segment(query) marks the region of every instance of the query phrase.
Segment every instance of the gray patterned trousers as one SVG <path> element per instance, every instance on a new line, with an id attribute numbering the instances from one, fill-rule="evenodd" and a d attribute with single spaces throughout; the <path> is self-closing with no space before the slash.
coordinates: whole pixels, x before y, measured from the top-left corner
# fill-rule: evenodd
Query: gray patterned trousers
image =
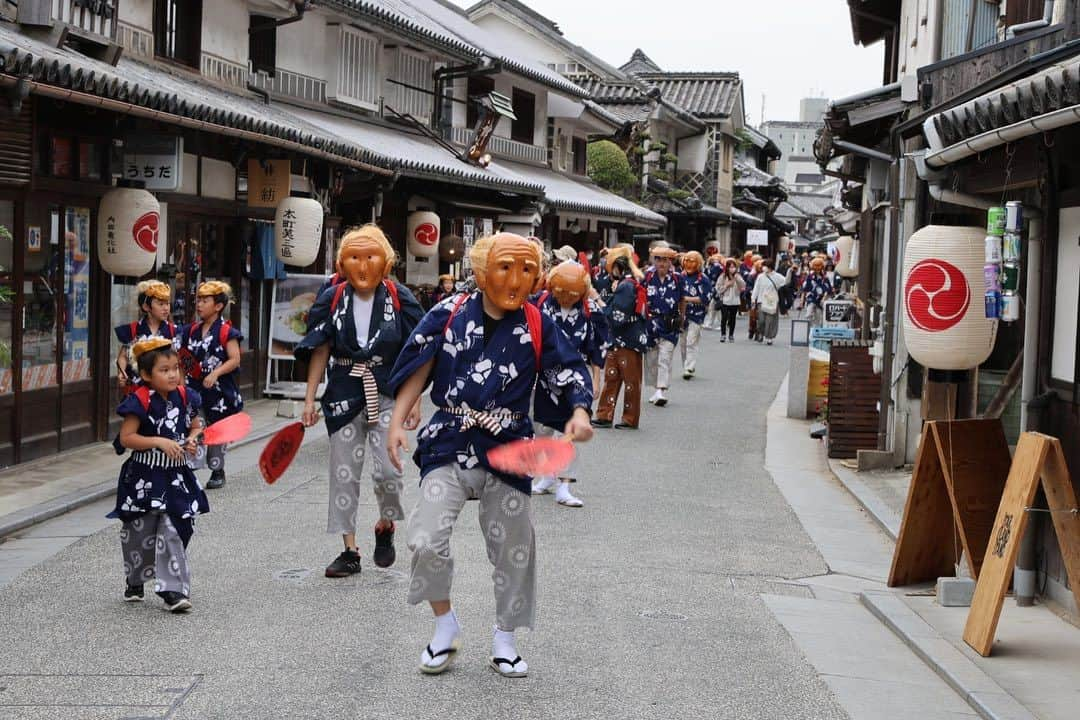
<path id="1" fill-rule="evenodd" d="M 450 599 L 454 562 L 450 549 L 450 538 L 455 524 L 466 501 L 471 498 L 479 498 L 479 520 L 485 539 L 488 558 L 494 567 L 492 575 L 498 627 L 507 632 L 523 627 L 532 629 L 535 618 L 535 536 L 532 521 L 530 496 L 516 490 L 482 468 L 462 469 L 455 464 L 432 469 L 422 480 L 420 496 L 408 522 L 408 545 L 413 554 L 408 602 L 412 604 Z"/>
<path id="2" fill-rule="evenodd" d="M 120 534 L 125 574 L 129 585 L 139 585 L 156 578 L 155 592 L 178 592 L 190 598 L 190 575 L 185 546 L 168 516 L 164 513 L 154 512 L 124 523 L 121 528 Z"/>
<path id="3" fill-rule="evenodd" d="M 379 423 L 373 429 L 368 423 L 366 413 L 361 412 L 348 424 L 330 436 L 330 470 L 327 532 L 333 534 L 355 534 L 361 489 L 361 479 L 365 456 L 370 448 L 372 467 L 371 475 L 380 518 L 395 521 L 403 520 L 405 516 L 401 503 L 403 486 L 402 473 L 395 470 L 389 460 L 387 449 L 387 435 L 394 401 L 386 396 L 380 396 Z"/>

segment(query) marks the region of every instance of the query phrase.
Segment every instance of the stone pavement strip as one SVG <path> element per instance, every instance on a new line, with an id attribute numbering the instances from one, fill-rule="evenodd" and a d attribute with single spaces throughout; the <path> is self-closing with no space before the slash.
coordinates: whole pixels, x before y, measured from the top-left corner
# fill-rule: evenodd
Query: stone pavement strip
<path id="1" fill-rule="evenodd" d="M 493 610 L 490 574 L 472 503 L 464 512 L 453 539 L 458 565 L 453 599 L 464 628 L 464 647 L 450 672 L 434 679 L 416 671 L 420 650 L 430 637 L 430 610 L 405 604 L 408 557 L 399 536 L 399 564 L 383 571 L 366 562 L 362 575 L 340 580 L 323 578 L 322 569 L 339 552 L 339 539 L 326 535 L 326 438 L 313 432 L 291 471 L 273 487 L 263 485 L 254 466 L 257 445 L 231 454 L 229 485 L 209 495 L 213 511 L 202 518 L 191 546 L 194 610 L 187 616 L 170 616 L 155 599 L 138 606 L 124 605 L 116 524 L 102 519 L 107 502 L 35 527 L 0 546 L 0 568 L 6 567 L 3 546 L 23 542 L 0 594 L 0 718 L 496 718 L 675 718 L 805 718 L 819 720 L 847 717 L 856 691 L 818 672 L 772 612 L 783 601 L 830 602 L 859 610 L 850 578 L 834 575 L 765 470 L 766 411 L 786 370 L 787 349 L 740 342 L 729 346 L 707 333 L 696 380 L 676 380 L 667 409 L 646 406 L 640 431 L 604 430 L 584 449 L 577 493 L 587 504 L 581 511 L 558 507 L 549 496 L 535 497 L 540 605 L 538 629 L 521 637 L 518 645 L 530 664 L 530 677 L 510 682 L 487 669 Z M 376 519 L 373 497 L 361 508 L 363 527 Z M 407 505 L 417 496 L 415 471 L 406 482 Z M 32 555 L 41 544 L 53 555 L 37 563 Z M 364 533 L 361 552 L 370 557 L 371 543 Z"/>

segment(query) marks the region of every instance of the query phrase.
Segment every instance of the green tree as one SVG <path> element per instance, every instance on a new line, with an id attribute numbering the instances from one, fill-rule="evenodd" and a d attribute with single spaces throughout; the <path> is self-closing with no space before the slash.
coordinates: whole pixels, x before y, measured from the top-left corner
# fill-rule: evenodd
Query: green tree
<path id="1" fill-rule="evenodd" d="M 634 184 L 635 178 L 626 155 L 620 147 L 613 142 L 606 140 L 589 143 L 587 150 L 587 170 L 589 177 L 601 187 L 613 192 L 622 192 Z"/>

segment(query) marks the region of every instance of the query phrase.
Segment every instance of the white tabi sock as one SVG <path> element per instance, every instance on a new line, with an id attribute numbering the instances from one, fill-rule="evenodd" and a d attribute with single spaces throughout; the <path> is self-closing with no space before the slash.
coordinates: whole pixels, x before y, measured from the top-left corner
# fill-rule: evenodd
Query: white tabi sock
<path id="1" fill-rule="evenodd" d="M 519 656 L 516 648 L 515 633 L 503 631 L 496 626 L 494 629 L 494 633 L 492 649 L 492 655 L 496 658 L 503 658 L 507 660 L 512 661 Z M 523 659 L 514 666 L 514 670 L 523 672 L 527 670 L 527 666 Z"/>
<path id="2" fill-rule="evenodd" d="M 532 492 L 535 494 L 540 494 L 548 492 L 555 483 L 555 478 L 552 476 L 540 476 L 533 481 Z"/>
<path id="3" fill-rule="evenodd" d="M 438 652 L 451 646 L 460 633 L 460 627 L 455 612 L 452 610 L 447 613 L 435 617 L 435 632 L 432 638 L 430 645 L 433 651 Z"/>

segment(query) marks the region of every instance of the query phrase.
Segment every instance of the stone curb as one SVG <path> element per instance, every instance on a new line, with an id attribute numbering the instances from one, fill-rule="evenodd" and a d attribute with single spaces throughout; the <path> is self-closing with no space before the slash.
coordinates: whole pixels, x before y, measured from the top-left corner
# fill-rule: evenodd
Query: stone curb
<path id="1" fill-rule="evenodd" d="M 898 536 L 901 520 L 901 516 L 889 507 L 858 477 L 858 473 L 843 466 L 837 459 L 827 459 L 828 467 L 837 480 L 841 483 L 885 533 L 895 542 Z"/>
<path id="2" fill-rule="evenodd" d="M 110 480 L 51 499 L 0 518 L 0 540 L 16 533 L 114 494 L 116 490 L 116 481 Z M 287 424 L 296 421 L 293 419 L 283 419 L 284 421 L 264 430 L 257 431 L 230 446 L 234 448 L 240 448 L 267 439 Z"/>
<path id="3" fill-rule="evenodd" d="M 1036 717 L 907 605 L 898 595 L 890 592 L 865 591 L 859 594 L 861 603 L 897 636 L 965 700 L 979 716 L 988 720 L 1035 720 Z"/>

